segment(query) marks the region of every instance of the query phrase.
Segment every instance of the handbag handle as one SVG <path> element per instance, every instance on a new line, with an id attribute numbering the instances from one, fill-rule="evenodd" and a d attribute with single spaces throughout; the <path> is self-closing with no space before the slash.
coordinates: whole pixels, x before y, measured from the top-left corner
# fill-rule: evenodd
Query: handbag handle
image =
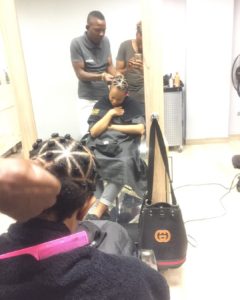
<path id="1" fill-rule="evenodd" d="M 161 130 L 156 117 L 152 117 L 152 121 L 150 129 L 149 149 L 148 166 L 148 202 L 151 203 L 152 201 L 153 180 L 154 170 L 154 166 L 155 138 L 155 133 L 156 133 L 158 145 L 160 150 L 161 157 L 162 157 L 169 182 L 171 191 L 171 194 L 172 204 L 176 205 L 177 203 L 176 199 L 171 182 L 167 155 L 166 148 Z"/>

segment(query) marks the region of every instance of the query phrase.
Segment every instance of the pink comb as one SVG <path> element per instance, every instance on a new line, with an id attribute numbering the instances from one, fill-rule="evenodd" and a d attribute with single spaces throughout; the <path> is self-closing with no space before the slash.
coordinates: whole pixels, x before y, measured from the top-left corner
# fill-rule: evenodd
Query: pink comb
<path id="1" fill-rule="evenodd" d="M 64 253 L 69 251 L 89 244 L 89 239 L 87 234 L 86 231 L 82 231 L 65 237 L 60 238 L 33 246 L 18 250 L 10 252 L 0 255 L 0 259 L 4 259 L 18 256 L 27 254 L 32 255 L 37 261 L 42 260 L 57 254 Z"/>

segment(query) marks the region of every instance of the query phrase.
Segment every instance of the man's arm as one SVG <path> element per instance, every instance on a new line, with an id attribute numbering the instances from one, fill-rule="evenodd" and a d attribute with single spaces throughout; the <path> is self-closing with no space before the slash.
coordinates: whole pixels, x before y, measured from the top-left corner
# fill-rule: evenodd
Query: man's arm
<path id="1" fill-rule="evenodd" d="M 108 61 L 107 73 L 112 75 L 113 76 L 119 75 L 120 74 L 113 65 L 112 58 L 110 57 L 109 56 Z"/>
<path id="2" fill-rule="evenodd" d="M 84 70 L 84 63 L 80 61 L 73 61 L 72 63 L 75 73 L 78 78 L 78 79 L 86 81 L 103 81 L 108 82 L 112 80 L 113 76 L 114 75 L 109 74 L 108 72 L 111 72 L 114 74 L 116 73 L 115 69 L 112 65 L 112 67 L 109 66 L 108 68 L 110 69 L 106 72 L 99 73 L 93 72 L 88 72 Z"/>
<path id="3" fill-rule="evenodd" d="M 144 134 L 145 130 L 145 128 L 143 124 L 134 124 L 124 125 L 112 124 L 107 128 L 119 131 L 123 133 L 132 134 L 140 134 L 140 135 Z"/>
<path id="4" fill-rule="evenodd" d="M 125 74 L 127 70 L 126 52 L 126 45 L 125 47 L 126 42 L 122 42 L 120 46 L 118 52 L 116 60 L 116 70 L 122 74 L 122 75 L 126 75 Z"/>
<path id="5" fill-rule="evenodd" d="M 127 65 L 126 65 L 125 61 L 123 61 L 117 60 L 116 63 L 116 67 L 117 71 L 124 75 L 125 74 L 127 69 Z"/>
<path id="6" fill-rule="evenodd" d="M 104 73 L 102 73 L 86 72 L 84 69 L 84 63 L 80 61 L 73 61 L 72 63 L 75 73 L 78 78 L 78 79 L 86 81 L 98 81 L 105 80 L 104 75 Z"/>
<path id="7" fill-rule="evenodd" d="M 8 159 L 0 159 L 0 211 L 19 221 L 25 221 L 30 218 L 37 216 L 44 210 L 55 204 L 56 197 L 60 190 L 60 184 L 58 180 L 42 167 L 30 160 L 6 158 Z"/>

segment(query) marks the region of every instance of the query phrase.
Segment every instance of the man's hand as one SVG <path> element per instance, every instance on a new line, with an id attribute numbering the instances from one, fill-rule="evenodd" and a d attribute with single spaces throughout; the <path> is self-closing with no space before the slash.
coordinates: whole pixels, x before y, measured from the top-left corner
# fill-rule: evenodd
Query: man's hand
<path id="1" fill-rule="evenodd" d="M 106 73 L 104 72 L 102 76 L 102 79 L 106 82 L 110 82 L 108 83 L 112 82 L 112 81 L 114 77 L 114 76 L 108 73 Z"/>
<path id="2" fill-rule="evenodd" d="M 5 159 L 0 159 L 0 211 L 19 221 L 25 221 L 40 214 L 44 210 L 55 204 L 56 197 L 60 190 L 60 182 L 41 166 L 34 162 L 35 161 L 20 159 L 14 159 L 9 158 Z"/>

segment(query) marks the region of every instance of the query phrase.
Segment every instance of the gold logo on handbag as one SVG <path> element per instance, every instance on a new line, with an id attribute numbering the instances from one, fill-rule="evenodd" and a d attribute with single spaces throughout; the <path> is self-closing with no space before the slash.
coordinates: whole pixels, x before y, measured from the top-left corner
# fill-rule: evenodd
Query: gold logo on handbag
<path id="1" fill-rule="evenodd" d="M 166 243 L 170 241 L 171 239 L 171 234 L 169 230 L 159 230 L 155 231 L 154 237 L 157 242 L 162 243 Z"/>

